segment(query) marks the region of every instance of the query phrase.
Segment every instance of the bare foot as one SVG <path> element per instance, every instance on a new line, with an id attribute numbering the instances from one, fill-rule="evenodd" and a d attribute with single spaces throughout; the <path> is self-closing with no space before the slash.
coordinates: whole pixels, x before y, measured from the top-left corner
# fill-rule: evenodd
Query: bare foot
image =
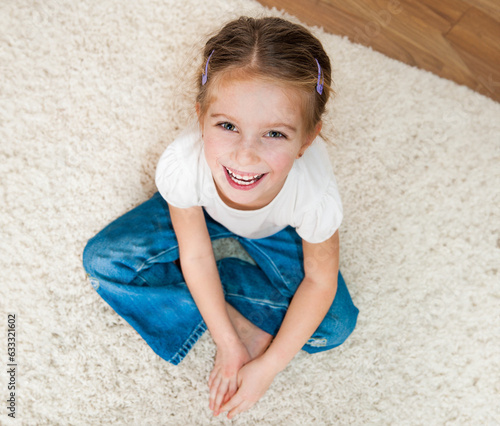
<path id="1" fill-rule="evenodd" d="M 244 345 L 247 349 L 252 359 L 254 359 L 263 354 L 273 339 L 273 336 L 256 326 L 247 319 L 238 311 L 232 306 L 226 302 L 227 310 L 231 321 Z"/>

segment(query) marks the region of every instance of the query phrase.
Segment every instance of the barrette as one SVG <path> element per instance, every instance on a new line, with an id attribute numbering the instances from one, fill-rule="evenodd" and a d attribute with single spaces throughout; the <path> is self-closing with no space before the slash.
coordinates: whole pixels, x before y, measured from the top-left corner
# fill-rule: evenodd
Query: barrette
<path id="1" fill-rule="evenodd" d="M 320 67 L 319 61 L 315 58 L 316 61 L 318 66 L 318 77 L 316 89 L 319 94 L 321 95 L 323 91 L 324 83 L 324 77 L 321 66 Z"/>
<path id="2" fill-rule="evenodd" d="M 213 49 L 207 60 L 205 67 L 205 71 L 202 75 L 202 85 L 205 85 L 207 81 L 208 77 L 208 66 L 210 59 L 214 52 L 214 50 Z"/>

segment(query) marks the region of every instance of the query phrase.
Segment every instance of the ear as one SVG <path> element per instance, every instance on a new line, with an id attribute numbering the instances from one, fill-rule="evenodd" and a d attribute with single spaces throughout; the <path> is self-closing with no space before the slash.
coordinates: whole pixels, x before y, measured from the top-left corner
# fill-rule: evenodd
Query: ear
<path id="1" fill-rule="evenodd" d="M 310 135 L 308 135 L 299 152 L 296 158 L 300 158 L 304 154 L 307 149 L 313 142 L 320 132 L 322 128 L 322 121 L 319 121 Z"/>

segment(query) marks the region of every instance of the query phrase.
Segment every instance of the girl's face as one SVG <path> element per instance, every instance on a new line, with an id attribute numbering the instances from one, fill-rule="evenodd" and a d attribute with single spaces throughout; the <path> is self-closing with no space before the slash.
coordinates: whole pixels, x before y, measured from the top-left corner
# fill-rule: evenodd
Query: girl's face
<path id="1" fill-rule="evenodd" d="M 204 117 L 199 117 L 204 143 L 205 156 L 213 177 L 219 196 L 230 207 L 242 210 L 252 210 L 261 208 L 270 203 L 282 188 L 295 160 L 301 156 L 321 130 L 320 122 L 312 135 L 305 135 L 301 106 L 303 104 L 300 93 L 294 89 L 287 89 L 275 84 L 254 79 L 232 80 L 220 82 Z M 197 110 L 199 115 L 199 104 Z"/>

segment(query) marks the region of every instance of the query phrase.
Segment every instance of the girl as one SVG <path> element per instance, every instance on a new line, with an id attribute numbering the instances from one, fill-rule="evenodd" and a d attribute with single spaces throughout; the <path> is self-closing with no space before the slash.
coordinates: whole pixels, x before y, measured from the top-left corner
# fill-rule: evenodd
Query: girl
<path id="1" fill-rule="evenodd" d="M 324 141 L 318 136 L 322 126 L 321 118 L 331 91 L 331 68 L 329 59 L 320 42 L 305 28 L 278 18 L 242 18 L 226 24 L 219 33 L 208 40 L 204 48 L 195 107 L 197 118 L 166 150 L 159 161 L 155 178 L 159 193 L 109 225 L 87 243 L 83 257 L 84 266 L 94 287 L 103 299 L 133 326 L 158 355 L 173 364 L 178 364 L 208 327 L 217 349 L 214 366 L 209 378 L 209 406 L 215 415 L 228 410 L 228 419 L 252 406 L 267 390 L 277 373 L 281 371 L 301 348 L 310 353 L 328 350 L 341 344 L 353 332 L 358 314 L 338 269 L 339 249 L 338 229 L 342 219 L 342 207 Z M 238 240 L 255 262 L 231 258 L 215 261 L 211 240 L 230 237 Z"/>

